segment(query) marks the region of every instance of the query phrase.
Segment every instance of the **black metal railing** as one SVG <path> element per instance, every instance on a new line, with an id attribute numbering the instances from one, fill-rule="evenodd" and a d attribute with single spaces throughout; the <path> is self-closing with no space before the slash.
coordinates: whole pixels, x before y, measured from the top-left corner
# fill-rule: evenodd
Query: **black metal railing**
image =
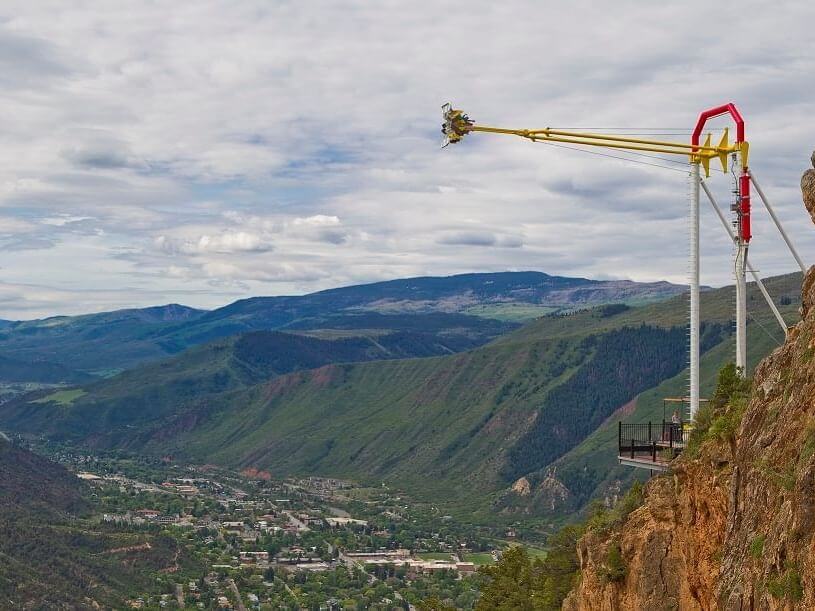
<path id="1" fill-rule="evenodd" d="M 654 462 L 667 462 L 676 457 L 684 447 L 685 437 L 685 428 L 683 422 L 668 422 L 664 421 L 659 423 L 627 423 L 619 422 L 618 439 L 618 449 L 620 457 L 641 458 L 649 458 Z"/>

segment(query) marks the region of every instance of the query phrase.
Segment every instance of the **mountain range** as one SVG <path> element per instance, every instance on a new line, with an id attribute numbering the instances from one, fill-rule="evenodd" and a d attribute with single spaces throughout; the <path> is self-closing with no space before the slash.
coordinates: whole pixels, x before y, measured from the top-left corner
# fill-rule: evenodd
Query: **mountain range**
<path id="1" fill-rule="evenodd" d="M 640 305 L 608 304 L 579 309 L 562 307 L 523 325 L 455 312 L 424 311 L 432 292 L 436 309 L 452 295 L 475 294 L 472 276 L 461 286 L 440 289 L 438 279 L 418 279 L 412 312 L 387 313 L 353 309 L 363 301 L 369 308 L 391 306 L 411 287 L 409 281 L 385 285 L 381 294 L 368 287 L 351 287 L 346 300 L 330 299 L 327 313 L 301 303 L 299 318 L 277 298 L 246 300 L 208 314 L 194 313 L 168 334 L 193 338 L 192 329 L 219 329 L 280 324 L 287 332 L 262 330 L 238 333 L 199 345 L 168 358 L 144 363 L 118 375 L 65 390 L 41 390 L 0 406 L 0 425 L 14 431 L 102 449 L 117 449 L 269 470 L 278 475 L 331 475 L 371 483 L 384 482 L 456 510 L 483 517 L 558 519 L 585 506 L 589 499 L 611 494 L 632 474 L 615 466 L 611 417 L 622 412 L 657 418 L 661 393 L 683 395 L 686 372 L 686 297 L 682 295 Z M 733 290 L 729 287 L 703 293 L 703 379 L 708 386 L 717 367 L 731 358 Z M 752 362 L 773 348 L 772 315 L 753 286 L 750 287 Z M 788 275 L 767 281 L 791 323 L 795 319 L 800 276 Z M 487 301 L 522 289 L 482 278 L 484 307 L 519 303 Z M 475 344 L 438 347 L 441 338 L 464 337 L 480 329 Z"/>
<path id="2" fill-rule="evenodd" d="M 410 334 L 434 335 L 438 341 L 437 355 L 472 348 L 494 338 L 521 322 L 548 313 L 608 303 L 643 303 L 661 300 L 682 292 L 684 287 L 664 282 L 601 281 L 553 276 L 538 272 L 505 272 L 442 277 L 420 277 L 332 289 L 302 296 L 248 298 L 208 312 L 174 304 L 69 317 L 61 316 L 39 320 L 12 322 L 0 326 L 0 351 L 6 357 L 26 361 L 45 361 L 103 376 L 152 360 L 173 355 L 195 345 L 244 332 L 257 330 L 318 331 L 331 338 L 341 335 L 380 335 L 397 331 Z M 426 356 L 425 347 L 415 356 Z"/>

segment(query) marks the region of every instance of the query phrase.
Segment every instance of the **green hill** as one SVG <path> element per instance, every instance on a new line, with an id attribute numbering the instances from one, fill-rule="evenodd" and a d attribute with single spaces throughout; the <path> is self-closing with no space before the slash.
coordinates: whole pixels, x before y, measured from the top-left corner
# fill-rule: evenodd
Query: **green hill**
<path id="1" fill-rule="evenodd" d="M 270 356 L 248 363 L 235 361 L 235 343 L 215 344 L 190 351 L 181 358 L 82 388 L 87 393 L 62 403 L 42 397 L 36 402 L 16 401 L 0 408 L 0 421 L 12 429 L 106 447 L 170 454 L 186 459 L 268 469 L 277 475 L 298 474 L 337 476 L 373 483 L 384 481 L 426 499 L 471 512 L 503 511 L 508 515 L 549 515 L 579 509 L 590 497 L 607 492 L 624 473 L 617 470 L 607 442 L 614 412 L 640 395 L 638 416 L 658 408 L 660 393 L 681 394 L 686 362 L 686 297 L 680 296 L 663 303 L 641 306 L 608 305 L 568 315 L 546 316 L 481 348 L 443 357 L 365 362 L 342 353 L 329 365 L 302 361 L 303 370 L 287 374 Z M 704 292 L 702 302 L 706 379 L 730 357 L 732 288 Z M 752 359 L 771 348 L 772 334 L 780 334 L 759 294 L 750 286 Z M 770 292 L 783 299 L 785 315 L 794 322 L 800 276 L 790 275 L 769 280 Z M 532 482 L 531 494 L 515 498 L 508 488 L 523 475 Z M 555 466 L 563 500 L 552 506 L 548 473 Z M 270 381 L 244 386 L 268 375 L 279 375 Z M 211 352 L 223 345 L 221 358 Z"/>
<path id="2" fill-rule="evenodd" d="M 0 414 L 0 420 L 19 430 L 29 430 L 35 425 L 57 436 L 75 437 L 103 430 L 110 434 L 123 426 L 130 432 L 132 427 L 174 415 L 188 402 L 226 391 L 250 386 L 294 371 L 317 368 L 331 363 L 368 361 L 454 353 L 462 349 L 460 337 L 449 341 L 429 333 L 401 332 L 332 339 L 323 339 L 306 335 L 268 331 L 257 331 L 227 338 L 192 348 L 179 356 L 140 366 L 104 380 L 69 391 L 44 390 L 27 396 L 24 400 L 10 403 Z M 87 417 L 90 409 L 94 417 Z"/>
<path id="3" fill-rule="evenodd" d="M 152 338 L 154 334 L 168 328 L 194 320 L 205 312 L 174 304 L 165 306 L 73 316 L 59 316 L 40 320 L 13 322 L 0 326 L 0 351 L 5 357 L 30 362 L 44 361 L 62 365 L 71 369 L 103 374 L 119 370 L 137 362 L 164 357 L 169 353 Z"/>
<path id="4" fill-rule="evenodd" d="M 5 383 L 27 382 L 49 384 L 76 384 L 90 381 L 94 377 L 86 373 L 74 370 L 59 364 L 40 361 L 31 362 L 18 360 L 0 356 L 0 384 Z"/>
<path id="5" fill-rule="evenodd" d="M 179 551 L 173 539 L 156 535 L 131 533 L 90 523 L 84 517 L 90 506 L 85 497 L 86 491 L 77 478 L 62 467 L 30 452 L 14 446 L 0 434 L 0 567 L 0 609 L 54 609 L 123 608 L 125 598 L 133 592 L 149 591 L 155 587 L 155 574 L 159 569 L 173 565 Z"/>

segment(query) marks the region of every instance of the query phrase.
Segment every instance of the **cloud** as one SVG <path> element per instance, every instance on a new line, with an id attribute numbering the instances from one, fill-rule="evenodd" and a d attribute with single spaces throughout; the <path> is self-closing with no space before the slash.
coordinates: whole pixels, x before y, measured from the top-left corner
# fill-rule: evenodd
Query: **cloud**
<path id="1" fill-rule="evenodd" d="M 498 236 L 491 232 L 485 231 L 458 231 L 456 232 L 447 232 L 443 234 L 437 239 L 437 243 L 447 245 L 470 246 L 495 246 L 509 248 L 518 248 L 522 246 L 523 242 L 521 238 L 516 236 Z"/>
<path id="2" fill-rule="evenodd" d="M 180 240 L 164 235 L 158 236 L 155 240 L 155 245 L 159 250 L 168 254 L 199 254 L 212 253 L 227 254 L 238 253 L 267 252 L 272 250 L 273 246 L 260 235 L 247 232 L 239 231 L 237 232 L 226 232 L 216 235 L 201 235 L 195 240 Z"/>
<path id="3" fill-rule="evenodd" d="M 302 292 L 400 276 L 533 268 L 555 274 L 685 281 L 687 184 L 682 163 L 636 156 L 627 161 L 524 141 L 475 133 L 457 146 L 439 150 L 439 105 L 450 99 L 480 122 L 517 127 L 659 127 L 667 138 L 684 140 L 700 109 L 734 99 L 747 117 L 753 167 L 807 261 L 815 260 L 815 235 L 800 204 L 797 182 L 815 142 L 810 122 L 815 110 L 814 5 L 801 1 L 783 3 L 783 9 L 751 1 L 743 12 L 697 0 L 680 5 L 624 0 L 608 7 L 596 3 L 476 2 L 463 12 L 455 2 L 374 3 L 351 0 L 341 3 L 244 2 L 102 3 L 79 0 L 38 3 L 11 0 L 0 7 L 0 82 L 3 86 L 0 161 L 0 242 L 3 282 L 16 287 L 0 308 L 0 319 L 156 303 L 164 293 L 195 306 L 212 307 L 241 296 Z M 710 210 L 702 209 L 703 282 L 716 285 L 731 281 L 730 243 Z M 757 207 L 751 258 L 765 276 L 794 269 L 765 212 Z M 717 175 L 711 183 L 724 206 L 729 203 L 730 177 Z"/>
<path id="4" fill-rule="evenodd" d="M 107 134 L 96 133 L 88 135 L 82 140 L 73 142 L 62 154 L 69 162 L 83 169 L 100 170 L 130 168 L 140 168 L 146 165 L 138 161 L 129 150 L 126 144 Z"/>
<path id="5" fill-rule="evenodd" d="M 49 42 L 39 37 L 22 34 L 0 26 L 0 76 L 0 82 L 5 88 L 20 89 L 29 89 L 44 85 L 58 77 L 65 77 L 72 71 L 64 59 L 64 51 Z"/>

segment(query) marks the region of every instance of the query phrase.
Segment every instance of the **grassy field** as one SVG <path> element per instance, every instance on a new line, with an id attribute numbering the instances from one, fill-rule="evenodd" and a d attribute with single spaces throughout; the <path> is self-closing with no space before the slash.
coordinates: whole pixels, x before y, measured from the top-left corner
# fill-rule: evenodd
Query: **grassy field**
<path id="1" fill-rule="evenodd" d="M 464 555 L 464 562 L 473 562 L 477 566 L 489 565 L 494 564 L 494 560 L 492 554 L 488 552 L 482 552 L 478 553 L 473 553 Z"/>
<path id="2" fill-rule="evenodd" d="M 423 560 L 439 560 L 450 561 L 453 557 L 453 555 L 449 553 L 439 552 L 423 552 L 416 555 Z"/>
<path id="3" fill-rule="evenodd" d="M 485 318 L 490 318 L 508 322 L 525 322 L 559 310 L 561 308 L 550 306 L 541 306 L 532 304 L 512 303 L 504 304 L 493 304 L 473 306 L 464 310 L 464 313 Z"/>
<path id="4" fill-rule="evenodd" d="M 61 390 L 36 400 L 32 403 L 55 403 L 62 406 L 68 406 L 74 403 L 73 402 L 87 394 L 87 392 L 81 389 L 71 389 L 67 390 Z"/>

